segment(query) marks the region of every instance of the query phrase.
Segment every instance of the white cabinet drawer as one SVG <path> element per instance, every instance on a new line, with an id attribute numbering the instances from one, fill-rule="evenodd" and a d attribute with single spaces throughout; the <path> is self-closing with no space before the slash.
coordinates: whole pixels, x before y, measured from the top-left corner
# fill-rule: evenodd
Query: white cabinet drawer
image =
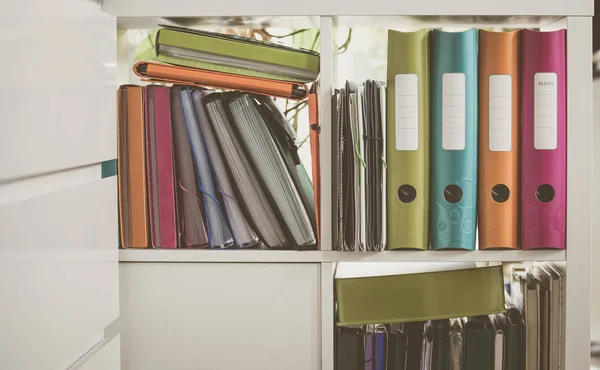
<path id="1" fill-rule="evenodd" d="M 0 70 L 4 71 L 2 79 L 3 86 L 0 92 L 0 110 L 2 114 L 2 133 L 0 137 L 0 181 L 96 163 L 116 157 L 116 19 L 101 12 L 97 2 L 76 0 L 58 0 L 50 2 L 43 0 L 12 1 L 10 11 L 14 11 L 14 16 L 1 16 L 0 29 L 0 49 L 11 51 L 0 58 Z"/>
<path id="2" fill-rule="evenodd" d="M 122 363 L 124 370 L 162 370 L 166 369 L 189 370 L 204 369 L 227 370 L 250 369 L 273 370 L 314 370 L 320 368 L 320 264 L 144 263 L 120 263 Z"/>
<path id="3" fill-rule="evenodd" d="M 32 369 L 41 370 L 65 368 L 73 363 L 101 339 L 104 328 L 118 317 L 118 294 L 117 209 L 116 176 L 65 189 L 18 202 L 0 206 L 0 294 L 2 302 L 0 306 L 0 325 L 2 342 L 0 346 L 0 369 Z"/>

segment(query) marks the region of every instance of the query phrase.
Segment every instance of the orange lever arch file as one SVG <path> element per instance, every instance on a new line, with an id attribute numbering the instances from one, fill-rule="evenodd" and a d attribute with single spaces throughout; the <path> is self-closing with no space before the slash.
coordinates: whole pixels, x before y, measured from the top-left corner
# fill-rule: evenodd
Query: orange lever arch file
<path id="1" fill-rule="evenodd" d="M 520 99 L 519 48 L 520 31 L 502 32 L 491 32 L 479 30 L 479 179 L 478 183 L 479 249 L 516 249 L 518 245 L 519 203 L 519 158 L 520 144 L 519 139 Z"/>

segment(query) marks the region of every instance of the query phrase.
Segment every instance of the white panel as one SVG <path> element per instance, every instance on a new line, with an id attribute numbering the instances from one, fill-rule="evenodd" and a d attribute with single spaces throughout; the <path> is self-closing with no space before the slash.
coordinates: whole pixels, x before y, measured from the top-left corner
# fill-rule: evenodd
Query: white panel
<path id="1" fill-rule="evenodd" d="M 491 75 L 489 78 L 489 117 L 488 121 L 489 125 L 489 151 L 510 151 L 512 147 L 512 75 Z"/>
<path id="2" fill-rule="evenodd" d="M 89 357 L 82 365 L 72 370 L 120 370 L 121 366 L 120 349 L 120 336 L 118 335 L 113 338 Z"/>
<path id="3" fill-rule="evenodd" d="M 319 122 L 321 122 L 320 141 L 320 160 L 321 202 L 320 210 L 321 214 L 320 219 L 320 248 L 324 251 L 332 249 L 333 241 L 337 239 L 337 234 L 336 225 L 331 221 L 333 220 L 331 203 L 327 204 L 327 200 L 332 198 L 333 191 L 336 187 L 335 182 L 335 178 L 330 174 L 335 173 L 335 163 L 333 162 L 332 147 L 332 140 L 333 134 L 332 125 L 324 123 L 330 122 L 332 113 L 332 95 L 333 87 L 337 86 L 334 79 L 336 75 L 334 72 L 334 60 L 330 58 L 321 57 L 320 64 L 320 72 L 318 88 L 318 106 Z M 337 48 L 334 35 L 333 22 L 331 17 L 324 17 L 320 19 L 320 49 L 321 55 L 334 55 L 333 51 Z"/>
<path id="4" fill-rule="evenodd" d="M 594 145 L 594 133 L 599 131 L 593 127 L 592 104 L 593 91 L 592 86 L 592 71 L 589 67 L 592 62 L 592 18 L 568 18 L 567 21 L 567 150 L 567 250 L 567 271 L 565 345 L 565 370 L 588 369 L 590 365 L 590 317 L 591 275 L 592 224 L 598 217 L 597 208 L 592 208 L 593 202 L 598 197 L 593 192 L 593 151 L 598 145 Z"/>
<path id="5" fill-rule="evenodd" d="M 596 243 L 592 248 L 592 264 L 595 268 L 592 269 L 592 282 L 591 307 L 591 340 L 595 342 L 600 342 L 600 243 Z M 595 144 L 594 148 L 593 159 L 594 163 L 593 180 L 595 184 L 600 184 L 600 146 Z M 593 81 L 593 101 L 594 107 L 600 107 L 600 78 Z M 594 217 L 592 220 L 593 240 L 600 240 L 600 217 Z M 594 109 L 594 126 L 600 128 L 600 109 Z M 600 209 L 600 197 L 593 198 L 593 205 L 594 209 Z M 600 143 L 600 130 L 594 130 L 594 143 Z"/>
<path id="6" fill-rule="evenodd" d="M 103 329 L 118 317 L 117 209 L 116 176 L 25 200 L 0 206 L 0 295 L 2 299 L 0 306 L 0 369 L 34 369 L 38 370 L 67 368 L 103 338 Z"/>
<path id="7" fill-rule="evenodd" d="M 558 130 L 557 126 L 558 112 L 557 77 L 556 73 L 536 73 L 534 77 L 534 148 L 540 150 L 553 150 L 557 148 L 557 142 Z"/>
<path id="8" fill-rule="evenodd" d="M 90 0 L 24 0 L 11 2 L 0 15 L 0 49 L 4 51 L 0 63 L 3 87 L 0 91 L 0 108 L 3 123 L 0 138 L 0 181 L 99 162 L 116 157 L 116 46 L 116 18 L 101 12 L 98 3 Z"/>
<path id="9" fill-rule="evenodd" d="M 335 313 L 334 290 L 334 279 L 335 265 L 332 263 L 323 263 L 321 266 L 321 315 L 322 349 L 321 354 L 322 362 L 322 366 L 321 370 L 335 370 L 335 341 L 334 337 L 335 329 Z"/>
<path id="10" fill-rule="evenodd" d="M 208 369 L 230 370 L 247 369 L 274 370 L 320 370 L 320 264 L 168 264 L 122 263 L 120 268 L 122 341 L 122 368 L 129 370 L 161 370 L 168 369 L 187 370 Z"/>
<path id="11" fill-rule="evenodd" d="M 464 73 L 444 73 L 442 81 L 442 146 L 444 150 L 464 150 L 465 145 L 466 107 L 466 78 Z"/>
<path id="12" fill-rule="evenodd" d="M 416 74 L 397 74 L 395 78 L 395 149 L 401 151 L 406 150 L 413 151 L 418 149 L 418 78 Z"/>
<path id="13" fill-rule="evenodd" d="M 440 0 L 416 1 L 398 1 L 382 0 L 360 1 L 336 0 L 309 0 L 290 2 L 275 0 L 248 1 L 240 0 L 213 2 L 207 7 L 205 2 L 194 0 L 102 0 L 103 10 L 119 16 L 201 16 L 278 15 L 430 15 L 587 15 L 592 16 L 594 12 L 594 0 L 559 0 L 549 2 L 545 0 L 523 0 L 485 1 L 461 0 L 450 1 Z"/>

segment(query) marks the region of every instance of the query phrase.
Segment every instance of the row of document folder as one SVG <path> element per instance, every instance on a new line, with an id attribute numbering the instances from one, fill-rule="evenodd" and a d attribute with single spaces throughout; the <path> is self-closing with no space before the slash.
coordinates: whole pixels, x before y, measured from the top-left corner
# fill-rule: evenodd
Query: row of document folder
<path id="1" fill-rule="evenodd" d="M 371 301 L 365 296 L 362 306 L 369 306 L 372 311 L 381 311 L 379 307 L 384 306 L 395 312 L 392 316 L 369 316 L 368 312 L 353 322 L 347 322 L 342 317 L 336 330 L 336 369 L 343 370 L 441 370 L 556 370 L 564 368 L 564 271 L 545 262 L 526 267 L 518 266 L 508 268 L 507 304 L 492 309 L 483 302 L 493 303 L 495 298 L 488 296 L 479 297 L 480 291 L 451 292 L 444 294 L 441 287 L 431 290 L 412 291 L 408 286 L 416 283 L 421 288 L 425 284 L 444 284 L 444 279 L 452 279 L 457 288 L 468 288 L 464 273 L 469 270 L 458 270 L 441 272 L 419 273 L 391 276 L 369 277 L 369 284 L 378 297 Z M 360 287 L 354 282 L 335 283 L 337 288 L 342 284 L 345 296 L 352 287 L 362 294 L 366 292 L 366 286 Z M 485 280 L 492 292 L 504 294 L 501 281 Z M 337 297 L 338 311 L 349 310 L 347 297 Z M 444 306 L 454 305 L 453 300 L 463 306 L 460 312 Z M 373 318 L 389 320 L 372 324 Z M 403 288 L 392 289 L 391 281 Z M 414 315 L 415 310 L 420 310 L 422 314 Z M 498 270 L 499 266 L 488 269 Z M 505 302 L 495 301 L 494 305 Z"/>
<path id="2" fill-rule="evenodd" d="M 336 90 L 333 97 L 334 173 L 337 192 L 335 196 L 337 239 L 336 249 L 354 251 L 393 249 L 452 249 L 475 250 L 477 235 L 480 249 L 565 249 L 566 219 L 566 30 L 543 32 L 528 30 L 493 32 L 473 29 L 465 32 L 424 31 L 412 32 L 388 31 L 387 81 L 347 82 L 344 88 Z"/>
<path id="3" fill-rule="evenodd" d="M 295 132 L 271 97 L 238 92 L 217 92 L 196 87 L 177 85 L 171 87 L 151 85 L 146 87 L 126 85 L 118 89 L 119 110 L 118 129 L 118 172 L 121 245 L 126 248 L 171 248 L 184 247 L 221 249 L 263 247 L 285 249 L 316 249 L 317 237 L 313 188 L 310 179 L 298 157 Z"/>

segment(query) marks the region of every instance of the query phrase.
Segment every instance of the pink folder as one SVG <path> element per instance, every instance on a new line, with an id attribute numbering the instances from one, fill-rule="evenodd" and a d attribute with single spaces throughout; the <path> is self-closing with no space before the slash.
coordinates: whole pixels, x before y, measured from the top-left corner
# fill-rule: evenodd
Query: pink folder
<path id="1" fill-rule="evenodd" d="M 146 136 L 148 196 L 151 242 L 153 248 L 177 248 L 177 236 L 176 207 L 174 178 L 173 151 L 170 106 L 169 88 L 158 86 L 147 86 L 145 95 L 146 119 Z"/>
<path id="2" fill-rule="evenodd" d="M 566 209 L 566 30 L 547 32 L 523 30 L 522 65 L 522 112 L 521 191 L 522 203 L 521 208 L 522 216 L 521 245 L 522 249 L 565 249 Z"/>

